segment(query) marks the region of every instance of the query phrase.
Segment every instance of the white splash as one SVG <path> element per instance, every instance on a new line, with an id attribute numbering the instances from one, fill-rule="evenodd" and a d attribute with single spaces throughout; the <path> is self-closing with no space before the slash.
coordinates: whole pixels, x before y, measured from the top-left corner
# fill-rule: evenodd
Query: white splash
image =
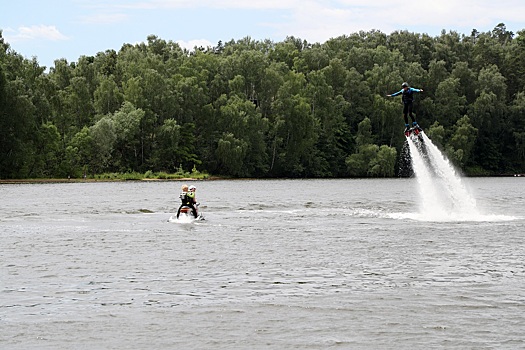
<path id="1" fill-rule="evenodd" d="M 419 186 L 418 187 L 421 201 L 419 213 L 412 218 L 423 221 L 442 221 L 446 222 L 455 221 L 498 221 L 502 219 L 494 215 L 482 215 L 478 210 L 475 199 L 467 189 L 461 177 L 454 168 L 450 161 L 444 155 L 423 132 L 421 132 L 422 140 L 416 139 L 408 140 L 412 165 Z"/>
<path id="2" fill-rule="evenodd" d="M 171 217 L 167 220 L 170 222 L 177 223 L 191 223 L 195 221 L 196 220 L 192 217 L 188 215 L 180 215 L 178 219 L 176 216 L 169 216 Z"/>

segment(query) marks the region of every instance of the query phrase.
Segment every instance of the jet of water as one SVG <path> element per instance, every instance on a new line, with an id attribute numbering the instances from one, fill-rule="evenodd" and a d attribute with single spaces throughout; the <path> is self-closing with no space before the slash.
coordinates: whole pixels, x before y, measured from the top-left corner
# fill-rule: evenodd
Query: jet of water
<path id="1" fill-rule="evenodd" d="M 452 164 L 446 157 L 432 142 L 422 131 L 420 134 L 421 139 L 408 140 L 412 165 L 419 187 L 421 203 L 419 216 L 421 220 L 438 221 L 467 221 L 471 220 L 475 221 L 479 220 L 480 215 L 476 206 L 476 202 L 465 186 L 460 176 Z"/>

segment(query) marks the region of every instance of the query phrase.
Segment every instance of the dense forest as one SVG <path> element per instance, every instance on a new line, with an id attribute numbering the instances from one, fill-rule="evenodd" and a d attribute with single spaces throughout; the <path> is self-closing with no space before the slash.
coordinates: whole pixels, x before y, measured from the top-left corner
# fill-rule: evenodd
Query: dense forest
<path id="1" fill-rule="evenodd" d="M 182 169 L 196 169 L 210 174 L 237 177 L 389 177 L 399 175 L 404 138 L 401 98 L 385 96 L 398 91 L 404 81 L 425 91 L 417 94 L 414 108 L 419 124 L 457 166 L 467 174 L 482 175 L 525 172 L 525 29 L 515 35 L 500 23 L 490 32 L 474 31 L 469 35 L 443 31 L 438 37 L 398 30 L 388 35 L 379 31 L 359 32 L 312 44 L 292 36 L 277 44 L 269 40 L 255 41 L 248 37 L 190 51 L 183 49 L 176 43 L 150 35 L 146 42 L 79 58 L 77 63 L 58 58 L 52 67 L 41 67 L 36 57 L 28 60 L 13 50 L 0 34 L 0 178 L 78 177 L 109 172 L 176 171 Z"/>

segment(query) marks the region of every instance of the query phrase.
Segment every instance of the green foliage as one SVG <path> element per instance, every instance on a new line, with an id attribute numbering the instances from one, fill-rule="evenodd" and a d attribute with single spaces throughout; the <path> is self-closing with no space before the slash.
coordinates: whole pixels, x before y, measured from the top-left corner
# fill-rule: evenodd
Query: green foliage
<path id="1" fill-rule="evenodd" d="M 450 128 L 460 117 L 465 111 L 466 100 L 465 96 L 460 95 L 460 80 L 457 78 L 453 78 L 449 77 L 439 83 L 435 93 L 435 105 L 434 112 L 439 119 L 442 125 L 446 128 Z"/>
<path id="2" fill-rule="evenodd" d="M 242 140 L 235 138 L 231 132 L 223 136 L 218 142 L 216 153 L 219 164 L 221 164 L 220 169 L 222 169 L 221 174 L 230 174 L 234 176 L 243 176 L 243 170 L 244 160 L 247 152 L 248 144 Z"/>
<path id="3" fill-rule="evenodd" d="M 156 172 L 148 171 L 145 173 L 134 172 L 116 173 L 104 173 L 86 177 L 87 179 L 102 180 L 122 181 L 153 180 L 174 180 L 190 178 L 193 179 L 199 179 L 203 180 L 209 178 L 209 174 L 199 172 L 194 169 L 190 172 L 184 171 L 173 173 L 162 172 L 164 171 Z"/>
<path id="4" fill-rule="evenodd" d="M 394 176 L 395 172 L 395 167 L 397 155 L 396 149 L 386 145 L 382 145 L 377 153 L 376 157 L 372 159 L 369 165 L 369 173 L 373 176 L 386 177 L 390 177 Z"/>
<path id="5" fill-rule="evenodd" d="M 436 121 L 427 130 L 426 132 L 429 138 L 431 138 L 433 143 L 437 145 L 439 147 L 443 148 L 445 137 L 445 128 Z"/>
<path id="6" fill-rule="evenodd" d="M 449 140 L 448 145 L 447 152 L 457 164 L 464 166 L 468 161 L 476 139 L 478 130 L 471 125 L 469 117 L 465 115 L 464 117 L 457 121 L 454 132 Z"/>
<path id="7" fill-rule="evenodd" d="M 96 113 L 103 115 L 107 114 L 112 113 L 121 105 L 123 98 L 122 93 L 114 80 L 114 77 L 111 75 L 108 77 L 103 76 L 100 80 L 100 82 L 94 93 L 93 103 L 95 107 Z"/>
<path id="8" fill-rule="evenodd" d="M 379 146 L 373 143 L 372 134 L 371 123 L 370 119 L 366 118 L 359 123 L 358 132 L 356 138 L 357 152 L 347 157 L 346 164 L 348 168 L 348 172 L 351 176 L 362 177 L 389 177 L 394 176 L 397 153 L 395 148 L 384 145 Z"/>
<path id="9" fill-rule="evenodd" d="M 378 31 L 360 32 L 333 38 L 324 43 L 311 44 L 298 38 L 288 36 L 283 42 L 259 41 L 247 37 L 192 51 L 184 50 L 176 43 L 150 34 L 143 43 L 123 45 L 119 51 L 107 50 L 71 63 L 58 58 L 47 74 L 35 59 L 29 60 L 13 51 L 0 35 L 0 178 L 45 177 L 93 177 L 97 174 L 107 178 L 123 179 L 196 177 L 209 173 L 240 177 L 292 177 L 393 176 L 404 143 L 401 105 L 398 99 L 386 99 L 385 95 L 398 91 L 403 80 L 425 91 L 417 95 L 414 107 L 418 122 L 455 163 L 469 174 L 525 173 L 525 30 L 512 34 L 501 22 L 490 32 L 480 33 L 475 30 L 468 36 L 443 31 L 438 37 L 398 30 L 388 35 Z"/>

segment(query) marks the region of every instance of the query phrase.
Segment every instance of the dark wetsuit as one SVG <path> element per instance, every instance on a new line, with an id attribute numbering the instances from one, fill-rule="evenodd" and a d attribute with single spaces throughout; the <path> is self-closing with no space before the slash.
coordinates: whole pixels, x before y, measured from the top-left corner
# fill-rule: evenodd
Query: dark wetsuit
<path id="1" fill-rule="evenodd" d="M 408 125 L 408 115 L 409 115 L 413 123 L 413 124 L 417 124 L 412 112 L 413 108 L 414 94 L 416 92 L 421 92 L 421 90 L 419 89 L 409 87 L 408 89 L 402 89 L 399 91 L 391 95 L 392 97 L 397 95 L 402 94 L 403 110 L 403 114 L 404 120 L 406 125 Z"/>
<path id="2" fill-rule="evenodd" d="M 180 196 L 181 202 L 182 202 L 177 212 L 177 218 L 179 218 L 180 213 L 181 209 L 185 206 L 189 207 L 192 209 L 192 213 L 195 218 L 197 218 L 197 211 L 194 204 L 195 202 L 195 194 L 191 192 L 182 192 Z"/>

